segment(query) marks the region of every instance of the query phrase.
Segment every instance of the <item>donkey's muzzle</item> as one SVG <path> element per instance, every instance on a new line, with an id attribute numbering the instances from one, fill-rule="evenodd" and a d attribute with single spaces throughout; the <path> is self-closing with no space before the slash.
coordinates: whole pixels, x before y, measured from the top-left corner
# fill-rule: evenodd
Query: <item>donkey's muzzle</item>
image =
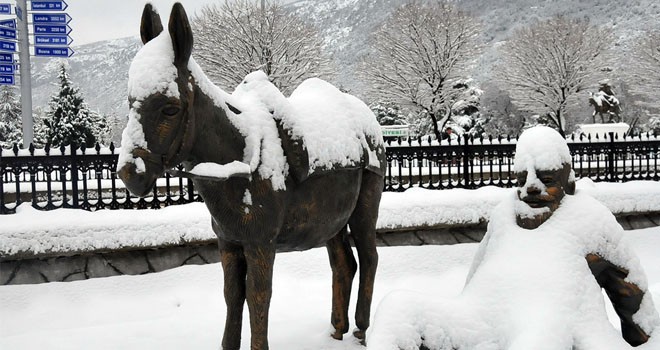
<path id="1" fill-rule="evenodd" d="M 130 163 L 126 163 L 118 172 L 118 176 L 124 183 L 127 189 L 136 196 L 144 197 L 151 192 L 158 177 L 156 173 L 148 171 L 149 164 L 146 172 L 137 172 L 136 164 Z"/>

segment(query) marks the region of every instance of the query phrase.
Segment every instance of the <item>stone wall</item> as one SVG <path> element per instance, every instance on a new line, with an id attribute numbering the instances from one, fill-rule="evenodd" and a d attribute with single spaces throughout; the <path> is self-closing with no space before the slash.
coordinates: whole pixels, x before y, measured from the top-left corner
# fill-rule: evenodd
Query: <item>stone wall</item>
<path id="1" fill-rule="evenodd" d="M 217 243 L 213 241 L 204 241 L 183 245 L 156 247 L 148 249 L 134 249 L 126 248 L 121 250 L 93 252 L 81 254 L 53 256 L 44 255 L 12 260 L 0 260 L 0 285 L 17 284 L 29 284 L 60 281 L 71 281 L 120 275 L 137 275 L 161 271 L 185 265 L 214 263 L 219 262 Z M 477 225 L 465 226 L 444 226 L 413 228 L 405 228 L 394 230 L 379 230 L 378 235 L 378 245 L 384 246 L 421 245 L 429 244 L 436 245 L 479 242 L 485 233 L 487 224 L 483 223 Z M 625 230 L 660 226 L 660 213 L 621 215 L 617 218 Z"/>

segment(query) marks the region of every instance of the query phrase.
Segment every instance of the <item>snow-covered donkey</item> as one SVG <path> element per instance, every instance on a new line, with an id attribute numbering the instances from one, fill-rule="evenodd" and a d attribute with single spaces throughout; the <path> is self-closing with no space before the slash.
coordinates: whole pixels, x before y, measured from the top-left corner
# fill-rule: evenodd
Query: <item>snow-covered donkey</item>
<path id="1" fill-rule="evenodd" d="M 475 256 L 463 292 L 456 298 L 431 298 L 401 293 L 387 297 L 379 306 L 370 336 L 370 347 L 376 350 L 416 350 L 422 347 L 433 350 L 475 349 L 486 350 L 620 350 L 637 346 L 641 349 L 660 349 L 660 320 L 639 261 L 622 238 L 623 230 L 609 210 L 599 202 L 585 194 L 576 191 L 570 153 L 565 140 L 555 131 L 547 127 L 536 127 L 527 130 L 521 135 L 516 148 L 514 168 L 518 178 L 518 189 L 492 211 L 487 232 Z M 617 331 L 608 320 L 601 288 L 605 290 L 620 320 L 621 332 Z"/>
<path id="2" fill-rule="evenodd" d="M 249 308 L 252 350 L 268 349 L 267 330 L 275 252 L 283 250 L 302 250 L 326 244 L 333 272 L 332 323 L 335 330 L 333 337 L 340 339 L 349 331 L 348 308 L 352 281 L 358 267 L 349 242 L 348 226 L 359 257 L 360 279 L 356 312 L 356 337 L 363 339 L 368 326 L 377 260 L 375 228 L 383 184 L 385 155 L 381 132 L 373 114 L 364 103 L 319 79 L 306 80 L 286 99 L 261 72 L 253 73 L 230 95 L 213 85 L 192 58 L 193 36 L 184 8 L 178 2 L 172 9 L 167 32 L 163 30 L 159 15 L 147 4 L 144 10 L 141 25 L 141 36 L 145 46 L 136 54 L 129 71 L 129 120 L 122 136 L 122 146 L 118 167 L 120 177 L 131 192 L 144 197 L 153 188 L 157 178 L 180 163 L 184 164 L 212 216 L 212 228 L 218 237 L 224 276 L 224 292 L 227 309 L 225 329 L 222 343 L 223 349 L 240 349 L 243 306 L 246 300 Z"/>

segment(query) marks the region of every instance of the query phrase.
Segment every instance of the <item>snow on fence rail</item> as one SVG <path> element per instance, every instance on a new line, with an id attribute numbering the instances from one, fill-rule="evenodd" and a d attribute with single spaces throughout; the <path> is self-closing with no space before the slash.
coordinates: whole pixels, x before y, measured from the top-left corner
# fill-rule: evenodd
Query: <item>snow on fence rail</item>
<path id="1" fill-rule="evenodd" d="M 131 195 L 116 176 L 116 167 L 119 150 L 112 143 L 109 147 L 79 148 L 74 146 L 55 149 L 14 149 L 0 151 L 0 214 L 13 213 L 18 204 L 31 201 L 33 207 L 45 210 L 60 208 L 79 208 L 87 210 L 110 209 L 145 209 L 201 201 L 191 180 L 167 175 L 158 180 L 149 198 L 139 198 Z M 403 191 L 412 187 L 432 189 L 459 188 L 472 189 L 485 186 L 511 187 L 517 185 L 512 166 L 516 143 L 515 139 L 506 138 L 473 139 L 468 137 L 450 141 L 412 140 L 388 142 L 387 153 L 387 171 L 384 187 L 385 191 Z M 606 135 L 602 139 L 572 138 L 567 141 L 572 155 L 573 166 L 577 178 L 589 178 L 594 181 L 623 182 L 633 180 L 649 180 L 660 181 L 660 137 L 647 135 L 640 137 L 619 139 Z"/>

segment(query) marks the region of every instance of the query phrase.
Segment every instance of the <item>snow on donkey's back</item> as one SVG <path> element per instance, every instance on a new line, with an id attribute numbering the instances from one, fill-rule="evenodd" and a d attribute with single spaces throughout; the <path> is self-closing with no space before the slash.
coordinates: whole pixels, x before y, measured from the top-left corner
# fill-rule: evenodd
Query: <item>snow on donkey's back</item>
<path id="1" fill-rule="evenodd" d="M 455 349 L 506 350 L 591 350 L 647 349 L 660 349 L 660 320 L 638 258 L 622 238 L 623 230 L 608 209 L 599 202 L 584 193 L 567 190 L 560 203 L 535 229 L 523 228 L 517 220 L 527 192 L 542 196 L 557 196 L 554 180 L 532 174 L 527 177 L 527 185 L 520 188 L 491 212 L 488 230 L 478 249 L 462 292 L 453 298 L 440 298 L 404 291 L 391 293 L 379 304 L 369 338 L 369 348 L 377 350 L 451 350 Z M 570 155 L 564 139 L 555 131 L 546 127 L 536 127 L 524 132 L 518 143 L 515 162 L 521 171 L 543 174 L 554 171 L 560 172 Z M 601 287 L 605 289 L 621 321 L 621 331 L 616 330 L 608 319 Z M 572 171 L 563 181 L 574 182 Z"/>

